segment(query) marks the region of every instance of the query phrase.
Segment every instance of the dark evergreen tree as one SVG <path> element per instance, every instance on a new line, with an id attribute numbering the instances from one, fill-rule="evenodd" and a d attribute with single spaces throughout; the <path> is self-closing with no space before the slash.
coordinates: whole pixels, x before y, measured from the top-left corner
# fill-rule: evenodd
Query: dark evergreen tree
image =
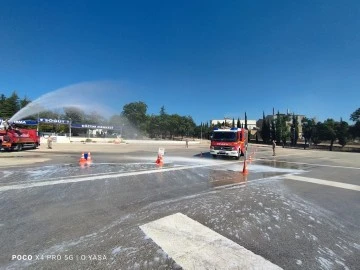
<path id="1" fill-rule="evenodd" d="M 20 105 L 19 98 L 15 91 L 14 91 L 10 97 L 5 99 L 2 105 L 2 117 L 5 118 L 11 118 L 14 114 L 20 110 Z"/>
<path id="2" fill-rule="evenodd" d="M 295 146 L 296 146 L 298 140 L 299 130 L 297 116 L 296 117 L 294 113 L 293 112 L 292 120 L 291 135 L 292 141 L 292 145 Z"/>
<path id="3" fill-rule="evenodd" d="M 328 141 L 330 141 L 330 145 L 329 150 L 332 151 L 333 149 L 333 144 L 336 139 L 336 122 L 332 119 L 328 119 L 326 120 L 325 120 L 319 133 L 320 135 L 320 139 Z"/>
<path id="4" fill-rule="evenodd" d="M 268 121 L 265 117 L 265 115 L 263 111 L 263 116 L 262 127 L 260 131 L 260 134 L 262 138 L 263 142 L 268 143 L 270 141 L 271 135 L 270 129 L 270 125 Z"/>
<path id="5" fill-rule="evenodd" d="M 245 129 L 248 130 L 247 119 L 247 115 L 245 111 Z"/>
<path id="6" fill-rule="evenodd" d="M 271 140 L 276 140 L 276 131 L 275 124 L 275 120 L 273 117 L 271 120 L 271 126 L 270 124 L 271 130 Z"/>
<path id="7" fill-rule="evenodd" d="M 348 123 L 344 121 L 341 119 L 340 123 L 337 124 L 336 129 L 336 134 L 338 141 L 339 144 L 343 147 L 347 144 L 349 136 L 349 127 Z"/>
<path id="8" fill-rule="evenodd" d="M 302 133 L 305 141 L 304 144 L 304 149 L 305 149 L 307 144 L 310 140 L 312 136 L 313 128 L 315 125 L 315 121 L 312 119 L 306 118 L 306 117 L 302 119 Z"/>

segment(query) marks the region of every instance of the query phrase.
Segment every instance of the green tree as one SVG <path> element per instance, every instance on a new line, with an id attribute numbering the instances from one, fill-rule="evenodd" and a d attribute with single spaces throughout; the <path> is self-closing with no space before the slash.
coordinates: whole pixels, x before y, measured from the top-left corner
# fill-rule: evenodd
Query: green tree
<path id="1" fill-rule="evenodd" d="M 349 127 L 349 133 L 351 134 L 352 138 L 359 138 L 360 136 L 360 121 L 357 121 L 355 124 Z"/>
<path id="2" fill-rule="evenodd" d="M 282 130 L 281 122 L 282 122 L 281 116 L 282 117 L 279 112 L 278 110 L 276 117 L 275 122 L 276 140 L 278 142 L 282 141 L 281 140 Z"/>
<path id="3" fill-rule="evenodd" d="M 3 102 L 2 107 L 2 117 L 5 118 L 11 118 L 14 114 L 20 110 L 20 105 L 19 98 L 16 92 L 14 91 L 11 95 L 10 97 L 6 98 Z"/>
<path id="4" fill-rule="evenodd" d="M 232 124 L 232 128 L 235 128 L 235 121 L 233 117 Z"/>
<path id="5" fill-rule="evenodd" d="M 5 118 L 3 119 L 7 118 L 6 115 L 5 108 L 6 96 L 3 94 L 1 94 L 0 97 L 0 118 Z"/>
<path id="6" fill-rule="evenodd" d="M 310 140 L 312 136 L 313 128 L 315 126 L 315 122 L 314 119 L 310 119 L 305 117 L 302 120 L 302 133 L 305 140 L 304 147 L 305 150 L 307 144 Z"/>
<path id="7" fill-rule="evenodd" d="M 164 106 L 163 105 L 160 109 L 160 116 L 162 116 L 167 115 L 166 111 Z"/>
<path id="8" fill-rule="evenodd" d="M 245 129 L 248 130 L 247 117 L 246 111 L 245 113 Z"/>
<path id="9" fill-rule="evenodd" d="M 271 137 L 270 126 L 269 122 L 265 119 L 265 115 L 263 111 L 263 116 L 262 127 L 260 131 L 260 134 L 263 140 L 263 142 L 267 143 L 269 142 Z"/>
<path id="10" fill-rule="evenodd" d="M 360 108 L 359 108 L 351 114 L 350 119 L 351 120 L 355 122 L 356 122 L 360 121 Z"/>
<path id="11" fill-rule="evenodd" d="M 159 137 L 161 133 L 161 129 L 160 128 L 161 124 L 160 116 L 155 115 L 151 115 L 150 117 L 149 115 L 149 124 L 147 128 L 147 132 L 148 132 L 150 138 L 155 138 Z"/>
<path id="12" fill-rule="evenodd" d="M 330 141 L 330 145 L 329 150 L 332 151 L 333 149 L 333 144 L 337 137 L 336 134 L 336 122 L 332 119 L 328 119 L 324 121 L 323 126 L 320 133 L 320 137 L 322 140 L 326 140 Z"/>
<path id="13" fill-rule="evenodd" d="M 286 146 L 287 141 L 290 137 L 290 132 L 288 126 L 287 127 L 286 122 L 281 135 L 281 140 L 284 148 L 285 144 Z"/>
<path id="14" fill-rule="evenodd" d="M 203 138 L 204 136 L 204 125 L 201 121 L 200 125 L 196 126 L 194 130 L 194 136 L 198 138 Z"/>
<path id="15" fill-rule="evenodd" d="M 299 125 L 297 115 L 296 117 L 294 113 L 292 117 L 291 135 L 291 141 L 293 146 L 296 146 L 297 144 L 299 132 Z"/>
<path id="16" fill-rule="evenodd" d="M 168 136 L 172 137 L 174 132 L 173 131 L 170 127 L 170 125 L 171 117 L 167 114 L 164 106 L 163 105 L 160 109 L 160 113 L 157 125 L 158 125 L 158 129 L 160 133 L 162 138 L 166 138 Z"/>
<path id="17" fill-rule="evenodd" d="M 271 140 L 276 140 L 276 132 L 275 123 L 275 119 L 271 119 L 270 126 Z"/>
<path id="18" fill-rule="evenodd" d="M 241 125 L 239 117 L 237 120 L 237 128 L 241 128 Z"/>
<path id="19" fill-rule="evenodd" d="M 349 132 L 354 139 L 360 137 L 360 108 L 359 108 L 351 114 L 350 119 L 350 120 L 355 122 L 355 124 L 349 127 Z"/>
<path id="20" fill-rule="evenodd" d="M 276 139 L 277 142 L 282 142 L 283 147 L 285 146 L 288 139 L 290 135 L 289 129 L 287 125 L 287 121 L 289 121 L 289 116 L 280 114 L 278 110 L 275 121 Z"/>
<path id="21" fill-rule="evenodd" d="M 344 121 L 341 118 L 340 124 L 339 122 L 336 126 L 336 136 L 338 139 L 338 143 L 343 147 L 347 144 L 349 135 L 349 127 L 348 123 Z"/>
<path id="22" fill-rule="evenodd" d="M 23 107 L 27 107 L 25 106 L 28 105 L 31 101 L 26 97 L 25 97 L 19 101 L 20 109 L 25 108 Z"/>
<path id="23" fill-rule="evenodd" d="M 147 120 L 147 113 L 146 115 L 147 110 L 147 106 L 144 102 L 140 101 L 138 102 L 134 102 L 124 105 L 123 108 L 122 115 L 126 117 L 131 124 L 141 132 L 145 132 Z M 128 124 L 127 128 L 128 130 L 132 128 Z M 136 136 L 135 133 L 134 136 Z"/>
<path id="24" fill-rule="evenodd" d="M 317 124 L 312 127 L 311 135 L 311 139 L 312 141 L 316 146 L 321 143 L 321 135 L 320 135 L 323 129 L 323 123 L 319 122 Z"/>

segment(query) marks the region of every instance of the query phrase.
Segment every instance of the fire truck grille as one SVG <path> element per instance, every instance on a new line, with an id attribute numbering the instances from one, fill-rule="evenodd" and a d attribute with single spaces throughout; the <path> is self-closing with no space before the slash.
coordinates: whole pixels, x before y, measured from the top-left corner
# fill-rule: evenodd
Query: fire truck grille
<path id="1" fill-rule="evenodd" d="M 232 147 L 230 146 L 216 146 L 215 145 L 214 150 L 220 150 L 231 151 L 232 149 Z"/>

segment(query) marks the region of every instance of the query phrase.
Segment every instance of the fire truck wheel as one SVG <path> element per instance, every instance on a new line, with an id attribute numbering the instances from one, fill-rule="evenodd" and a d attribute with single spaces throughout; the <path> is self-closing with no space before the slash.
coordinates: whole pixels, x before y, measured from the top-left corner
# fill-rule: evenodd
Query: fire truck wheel
<path id="1" fill-rule="evenodd" d="M 17 151 L 22 151 L 23 147 L 22 144 L 18 144 L 16 148 Z"/>

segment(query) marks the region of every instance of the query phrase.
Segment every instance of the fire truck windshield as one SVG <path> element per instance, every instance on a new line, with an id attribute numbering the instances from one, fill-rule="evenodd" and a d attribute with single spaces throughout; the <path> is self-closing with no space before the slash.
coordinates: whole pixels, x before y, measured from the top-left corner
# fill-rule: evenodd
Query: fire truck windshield
<path id="1" fill-rule="evenodd" d="M 236 133 L 234 132 L 222 132 L 218 131 L 213 133 L 213 140 L 218 141 L 225 141 L 232 142 L 236 141 Z"/>

